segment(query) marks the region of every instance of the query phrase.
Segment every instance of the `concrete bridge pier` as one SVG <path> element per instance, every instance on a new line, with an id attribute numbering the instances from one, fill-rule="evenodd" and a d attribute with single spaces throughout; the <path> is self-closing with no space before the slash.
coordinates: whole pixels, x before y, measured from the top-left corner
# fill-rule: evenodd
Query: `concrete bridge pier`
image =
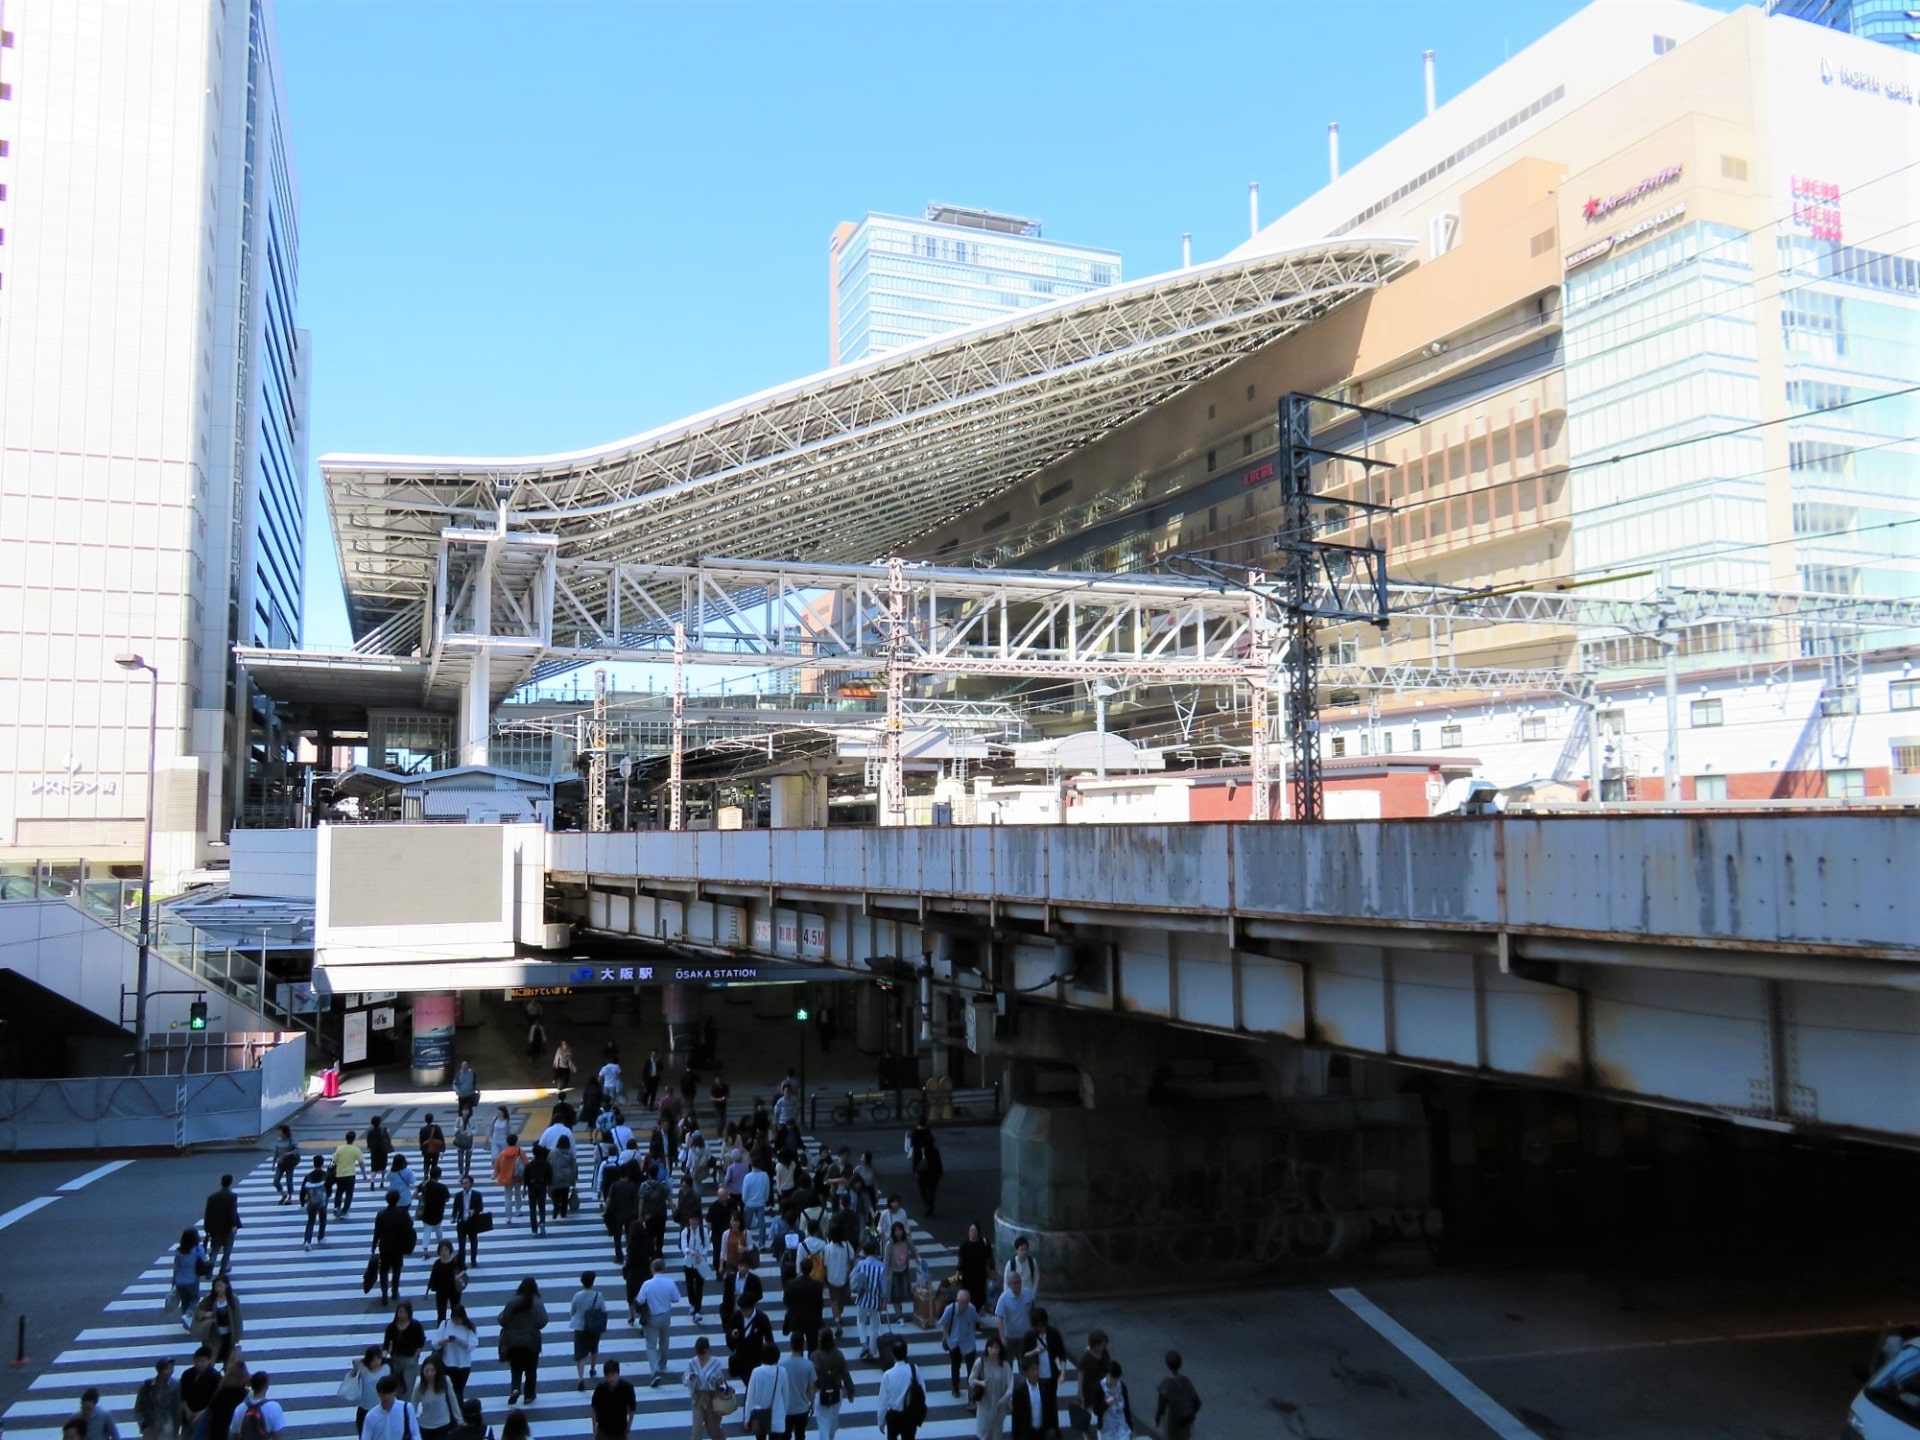
<path id="1" fill-rule="evenodd" d="M 1295 1044 L 1208 1035 L 1118 1014 L 1092 1014 L 1050 1007 L 1022 1012 L 1018 1040 L 1001 1052 L 1010 1104 L 1001 1132 L 1002 1196 L 995 1224 L 1003 1254 L 1025 1236 L 1039 1259 L 1046 1287 L 1056 1293 L 1129 1287 L 1265 1268 L 1279 1270 L 1373 1256 L 1424 1259 L 1437 1225 L 1430 1203 L 1427 1125 L 1419 1096 L 1331 1094 L 1327 1054 Z"/>

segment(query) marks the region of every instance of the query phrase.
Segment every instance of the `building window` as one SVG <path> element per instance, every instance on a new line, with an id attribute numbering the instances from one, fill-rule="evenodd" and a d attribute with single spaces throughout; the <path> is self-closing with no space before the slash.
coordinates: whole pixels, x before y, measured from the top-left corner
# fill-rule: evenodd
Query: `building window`
<path id="1" fill-rule="evenodd" d="M 1415 753 L 1420 752 L 1422 740 L 1421 727 L 1416 724 L 1411 727 L 1410 742 L 1410 750 Z"/>
<path id="2" fill-rule="evenodd" d="M 1371 754 L 1371 732 L 1363 731 L 1358 734 L 1358 753 L 1362 756 L 1367 756 Z"/>
<path id="3" fill-rule="evenodd" d="M 1339 735 L 1331 736 L 1330 744 L 1332 758 L 1343 758 L 1346 754 L 1346 737 Z"/>
<path id="4" fill-rule="evenodd" d="M 1912 710 L 1920 710 L 1920 679 L 1906 679 L 1891 682 L 1889 688 L 1890 708 L 1895 711 Z"/>
<path id="5" fill-rule="evenodd" d="M 1394 754 L 1393 736 L 1391 731 L 1381 731 L 1381 754 L 1386 755 Z"/>
<path id="6" fill-rule="evenodd" d="M 1724 725 L 1723 702 L 1717 698 L 1695 700 L 1690 704 L 1689 723 L 1694 728 L 1705 728 Z"/>
<path id="7" fill-rule="evenodd" d="M 1653 52 L 1657 56 L 1664 55 L 1676 47 L 1677 41 L 1672 37 L 1656 34 L 1652 36 Z"/>
<path id="8" fill-rule="evenodd" d="M 1547 739 L 1546 719 L 1542 716 L 1527 716 L 1522 718 L 1520 728 L 1520 737 L 1522 741 L 1539 741 Z"/>
<path id="9" fill-rule="evenodd" d="M 1251 456 L 1254 448 L 1254 438 L 1252 434 L 1248 433 L 1243 438 L 1243 457 Z"/>
<path id="10" fill-rule="evenodd" d="M 1073 487 L 1073 480 L 1068 478 L 1041 491 L 1038 496 L 1038 503 L 1043 505 L 1051 502 L 1070 492 Z"/>
<path id="11" fill-rule="evenodd" d="M 1462 748 L 1463 742 L 1463 730 L 1461 726 L 1456 724 L 1448 724 L 1441 727 L 1440 736 L 1440 743 L 1442 749 Z"/>
<path id="12" fill-rule="evenodd" d="M 1208 472 L 1213 472 L 1217 466 L 1217 452 L 1213 449 L 1208 449 L 1206 456 L 1206 468 Z"/>
<path id="13" fill-rule="evenodd" d="M 1859 711 L 1859 697 L 1857 688 L 1850 685 L 1839 685 L 1824 690 L 1821 699 L 1821 713 L 1826 716 L 1858 715 Z"/>
<path id="14" fill-rule="evenodd" d="M 1726 775 L 1701 775 L 1695 777 L 1693 783 L 1695 801 L 1723 802 L 1728 799 Z"/>
<path id="15" fill-rule="evenodd" d="M 1866 798 L 1865 771 L 1858 769 L 1841 769 L 1826 771 L 1826 793 L 1828 798 L 1845 799 Z"/>
<path id="16" fill-rule="evenodd" d="M 983 534 L 990 533 L 1003 527 L 1010 522 L 1010 512 L 1002 512 L 997 515 L 983 522 L 980 529 Z"/>

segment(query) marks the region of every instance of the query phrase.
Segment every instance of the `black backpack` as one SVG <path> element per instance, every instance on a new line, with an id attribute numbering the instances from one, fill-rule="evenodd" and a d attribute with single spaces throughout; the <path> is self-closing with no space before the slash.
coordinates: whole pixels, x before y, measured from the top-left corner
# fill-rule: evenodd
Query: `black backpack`
<path id="1" fill-rule="evenodd" d="M 908 1427 L 917 1427 L 925 1422 L 928 1414 L 928 1406 L 926 1393 L 918 1375 L 917 1367 L 911 1367 L 912 1378 L 901 1411 Z M 250 1440 L 243 1433 L 242 1440 Z"/>

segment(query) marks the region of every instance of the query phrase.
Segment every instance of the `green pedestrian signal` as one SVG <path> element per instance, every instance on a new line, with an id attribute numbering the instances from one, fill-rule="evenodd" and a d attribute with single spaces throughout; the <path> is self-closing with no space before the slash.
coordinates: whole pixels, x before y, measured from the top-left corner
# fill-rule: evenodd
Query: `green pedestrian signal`
<path id="1" fill-rule="evenodd" d="M 208 1016 L 208 1003 L 203 999 L 197 999 L 191 1002 L 189 1016 L 189 1029 L 196 1031 L 203 1031 L 207 1028 Z"/>
<path id="2" fill-rule="evenodd" d="M 802 1007 L 795 1010 L 795 1019 L 803 1023 L 809 1019 L 809 1013 L 806 1008 Z"/>

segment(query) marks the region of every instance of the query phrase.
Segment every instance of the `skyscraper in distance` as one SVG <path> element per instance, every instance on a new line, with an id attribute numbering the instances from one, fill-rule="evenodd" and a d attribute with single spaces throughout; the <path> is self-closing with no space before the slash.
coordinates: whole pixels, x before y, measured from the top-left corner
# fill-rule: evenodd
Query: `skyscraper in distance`
<path id="1" fill-rule="evenodd" d="M 1769 13 L 1803 20 L 1865 39 L 1920 53 L 1920 9 L 1913 0 L 1768 0 Z"/>
<path id="2" fill-rule="evenodd" d="M 1120 252 L 1044 239 L 1040 221 L 984 210 L 930 203 L 920 220 L 870 212 L 859 221 L 839 224 L 829 242 L 829 316 L 831 364 L 840 364 L 880 354 L 950 331 L 1103 288 L 1122 279 Z"/>
<path id="3" fill-rule="evenodd" d="M 292 647 L 300 642 L 310 343 L 298 324 L 298 191 L 270 0 L 7 0 L 0 17 L 0 461 L 0 866 L 37 859 L 137 865 L 150 804 L 156 832 L 156 870 L 165 878 L 203 864 L 242 806 L 248 751 L 272 754 L 271 717 L 233 665 L 234 644 Z M 147 794 L 148 675 L 116 667 L 115 656 L 132 652 L 158 670 L 157 786 Z"/>

